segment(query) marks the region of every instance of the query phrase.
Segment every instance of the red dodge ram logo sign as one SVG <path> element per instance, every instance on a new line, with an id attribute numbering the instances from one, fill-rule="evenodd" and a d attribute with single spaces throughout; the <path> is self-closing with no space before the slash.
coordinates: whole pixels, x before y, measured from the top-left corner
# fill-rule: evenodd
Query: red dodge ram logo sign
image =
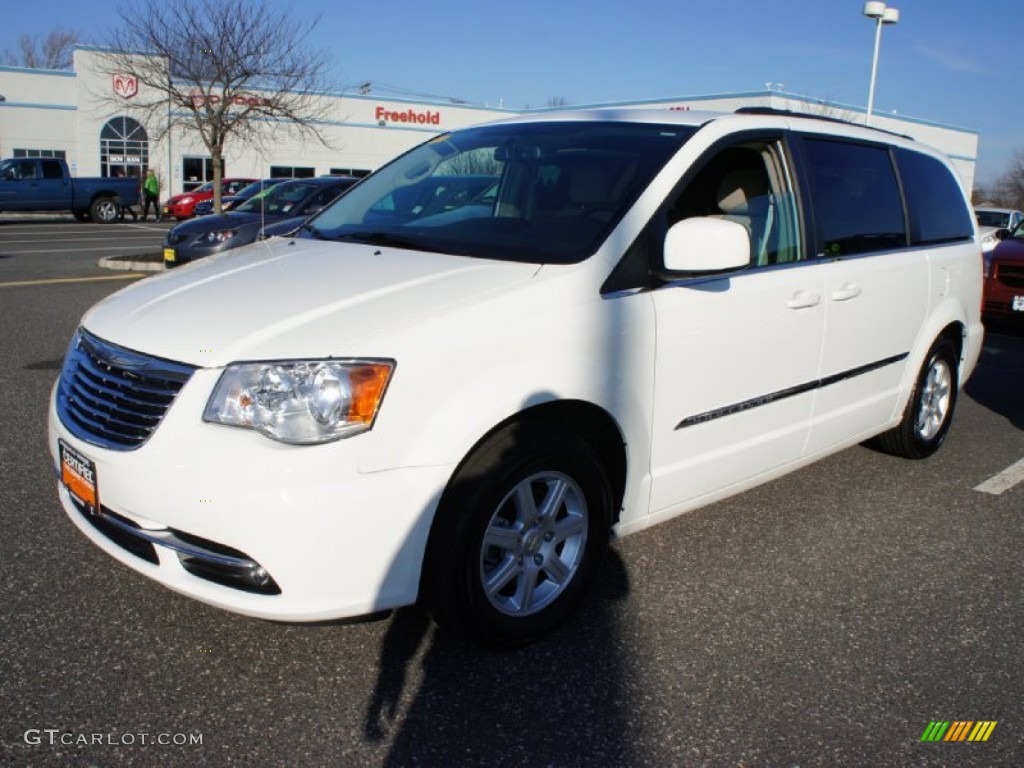
<path id="1" fill-rule="evenodd" d="M 130 98 L 137 94 L 138 90 L 138 81 L 136 76 L 128 74 L 114 74 L 112 79 L 113 81 L 113 89 L 116 94 L 124 98 Z"/>

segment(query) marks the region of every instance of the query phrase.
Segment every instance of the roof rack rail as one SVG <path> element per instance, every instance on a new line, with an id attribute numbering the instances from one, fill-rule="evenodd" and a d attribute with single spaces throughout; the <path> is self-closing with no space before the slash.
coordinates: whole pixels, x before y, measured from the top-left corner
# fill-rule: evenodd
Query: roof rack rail
<path id="1" fill-rule="evenodd" d="M 837 117 L 783 109 L 771 107 L 748 106 L 736 108 L 733 113 L 738 114 L 765 115 L 814 119 L 847 125 L 855 125 L 913 141 L 916 141 L 913 137 L 898 132 L 859 123 Z"/>

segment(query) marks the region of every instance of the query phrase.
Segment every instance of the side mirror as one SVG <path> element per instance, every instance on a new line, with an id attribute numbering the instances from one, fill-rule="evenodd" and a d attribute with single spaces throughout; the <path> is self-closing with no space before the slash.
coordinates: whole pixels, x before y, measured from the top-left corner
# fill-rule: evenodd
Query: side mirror
<path id="1" fill-rule="evenodd" d="M 747 229 L 737 222 L 720 218 L 689 218 L 676 223 L 671 227 L 666 235 L 663 252 L 663 266 L 665 271 L 671 273 L 716 273 L 734 271 L 747 267 L 750 263 L 751 240 Z"/>
<path id="2" fill-rule="evenodd" d="M 1011 234 L 1010 230 L 1006 228 L 1001 228 L 996 230 L 993 234 L 996 239 L 1001 241 L 1009 238 Z"/>

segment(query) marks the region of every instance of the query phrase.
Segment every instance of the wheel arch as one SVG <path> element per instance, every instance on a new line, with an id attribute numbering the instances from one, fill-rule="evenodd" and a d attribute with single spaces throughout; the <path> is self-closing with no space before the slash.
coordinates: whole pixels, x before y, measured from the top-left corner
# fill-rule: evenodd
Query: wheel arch
<path id="1" fill-rule="evenodd" d="M 581 400 L 554 400 L 530 406 L 508 417 L 491 428 L 467 451 L 452 473 L 442 495 L 442 500 L 465 465 L 494 435 L 520 423 L 552 426 L 574 434 L 586 441 L 595 451 L 600 459 L 613 491 L 613 525 L 618 520 L 624 498 L 627 474 L 627 460 L 626 443 L 619 425 L 608 411 L 593 403 Z"/>

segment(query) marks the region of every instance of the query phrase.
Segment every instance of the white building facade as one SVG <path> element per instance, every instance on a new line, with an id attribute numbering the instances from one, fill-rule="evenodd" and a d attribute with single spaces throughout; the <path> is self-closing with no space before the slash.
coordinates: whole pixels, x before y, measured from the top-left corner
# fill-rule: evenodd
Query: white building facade
<path id="1" fill-rule="evenodd" d="M 152 167 L 163 181 L 163 196 L 192 190 L 213 177 L 209 154 L 195 133 L 176 129 L 160 140 L 165 125 L 147 125 L 131 104 L 139 89 L 128 73 L 113 76 L 103 69 L 98 50 L 82 46 L 75 51 L 72 71 L 53 71 L 0 66 L 0 159 L 15 156 L 61 157 L 67 161 L 75 176 L 141 176 Z M 372 93 L 324 95 L 331 116 L 318 125 L 328 146 L 315 140 L 277 136 L 257 147 L 230 141 L 226 149 L 224 176 L 261 178 L 270 176 L 305 177 L 334 173 L 365 175 L 404 151 L 441 132 L 522 113 L 515 110 L 450 103 L 375 97 Z M 668 109 L 730 111 L 742 108 L 774 108 L 864 122 L 863 108 L 837 105 L 777 91 L 758 92 L 587 105 L 596 108 L 639 106 Z M 979 142 L 978 132 L 913 118 L 874 113 L 872 126 L 903 134 L 940 149 L 952 158 L 967 191 L 972 189 Z"/>

